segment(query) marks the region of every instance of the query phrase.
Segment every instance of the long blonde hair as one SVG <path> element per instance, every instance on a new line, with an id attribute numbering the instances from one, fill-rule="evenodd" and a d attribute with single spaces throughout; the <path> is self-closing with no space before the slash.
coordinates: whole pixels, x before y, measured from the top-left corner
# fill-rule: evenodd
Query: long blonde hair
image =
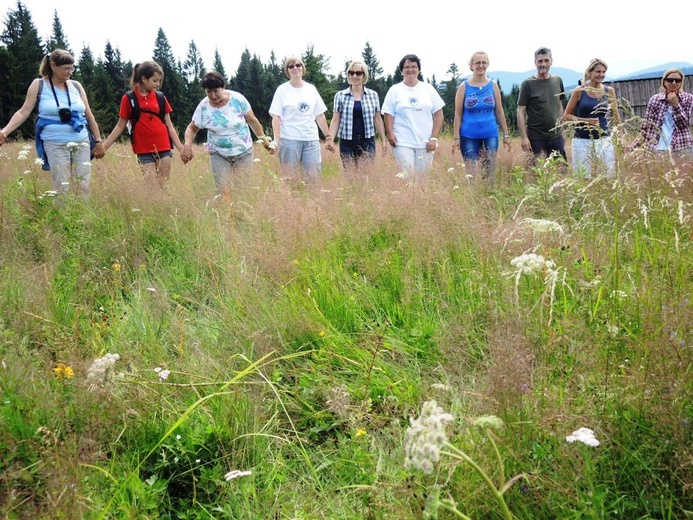
<path id="1" fill-rule="evenodd" d="M 583 86 L 589 80 L 589 76 L 592 71 L 596 68 L 596 66 L 600 65 L 604 66 L 605 70 L 608 70 L 608 65 L 602 60 L 597 58 L 593 58 L 590 62 L 584 73 L 583 78 Z"/>
<path id="2" fill-rule="evenodd" d="M 685 79 L 685 75 L 681 70 L 677 68 L 673 68 L 665 71 L 661 79 L 660 86 L 660 92 L 666 92 L 667 90 L 665 86 L 665 81 L 668 77 L 670 75 L 674 73 L 678 73 L 681 77 L 682 80 L 680 89 L 684 88 L 683 87 L 683 82 Z"/>

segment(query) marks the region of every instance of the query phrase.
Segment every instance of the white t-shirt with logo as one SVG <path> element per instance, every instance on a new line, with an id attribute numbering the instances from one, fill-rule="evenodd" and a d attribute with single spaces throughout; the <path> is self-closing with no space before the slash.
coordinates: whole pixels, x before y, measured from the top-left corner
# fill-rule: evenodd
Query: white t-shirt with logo
<path id="1" fill-rule="evenodd" d="M 394 119 L 394 125 L 393 130 L 397 139 L 397 146 L 412 148 L 425 148 L 426 144 L 430 140 L 433 124 L 433 114 L 442 108 L 445 104 L 438 92 L 431 84 L 420 81 L 414 87 L 410 87 L 401 82 L 394 85 L 388 91 L 382 106 L 382 113 L 391 115 Z"/>
<path id="2" fill-rule="evenodd" d="M 303 141 L 313 141 L 319 139 L 318 128 L 316 122 L 316 117 L 326 112 L 327 108 L 315 87 L 311 84 L 304 82 L 302 87 L 297 88 L 286 82 L 278 87 L 275 93 L 269 110 L 269 114 L 279 116 L 281 120 L 280 131 L 280 138 L 285 139 Z"/>

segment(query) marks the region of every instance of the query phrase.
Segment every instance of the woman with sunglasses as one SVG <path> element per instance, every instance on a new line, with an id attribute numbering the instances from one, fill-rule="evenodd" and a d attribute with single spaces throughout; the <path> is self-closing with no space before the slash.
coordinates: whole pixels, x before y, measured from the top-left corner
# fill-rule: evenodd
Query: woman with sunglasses
<path id="1" fill-rule="evenodd" d="M 690 154 L 693 150 L 693 141 L 690 130 L 691 122 L 691 113 L 693 109 L 693 94 L 682 91 L 684 75 L 680 69 L 669 69 L 664 74 L 661 81 L 660 92 L 651 97 L 648 103 L 644 119 L 641 125 L 641 140 L 648 150 L 663 152 L 682 152 Z"/>
<path id="2" fill-rule="evenodd" d="M 470 57 L 469 66 L 474 75 L 459 86 L 455 98 L 454 129 L 460 133 L 454 137 L 452 150 L 459 148 L 469 173 L 475 174 L 480 161 L 482 166 L 481 173 L 483 178 L 493 180 L 497 152 L 499 143 L 498 136 L 498 125 L 503 132 L 503 141 L 506 147 L 510 148 L 510 139 L 499 88 L 496 82 L 487 77 L 489 58 L 485 52 L 477 51 Z"/>
<path id="3" fill-rule="evenodd" d="M 53 189 L 56 194 L 65 194 L 71 189 L 84 198 L 88 198 L 91 169 L 90 154 L 99 159 L 105 155 L 98 126 L 89 105 L 85 91 L 79 83 L 70 79 L 74 70 L 74 57 L 65 50 L 57 49 L 44 56 L 39 68 L 40 78 L 35 79 L 29 87 L 24 103 L 0 132 L 0 146 L 10 134 L 27 120 L 38 103 L 38 117 L 36 125 L 36 146 L 39 157 L 43 160 L 43 170 L 51 170 Z M 94 151 L 90 153 L 90 131 L 95 141 Z"/>
<path id="4" fill-rule="evenodd" d="M 274 138 L 278 145 L 280 164 L 287 169 L 292 178 L 297 178 L 298 168 L 302 167 L 306 181 L 311 182 L 317 181 L 322 169 L 322 158 L 317 124 L 327 140 L 331 139 L 325 115 L 327 108 L 316 88 L 302 79 L 306 68 L 300 57 L 292 56 L 285 59 L 284 72 L 290 80 L 279 86 L 275 92 L 269 111 L 272 118 L 272 127 Z"/>
<path id="5" fill-rule="evenodd" d="M 383 153 L 385 149 L 385 134 L 383 122 L 380 110 L 380 103 L 378 93 L 365 87 L 369 77 L 368 69 L 364 62 L 354 61 L 347 67 L 347 80 L 350 86 L 344 90 L 337 92 L 334 98 L 333 117 L 330 126 L 329 133 L 332 137 L 327 144 L 328 150 L 334 151 L 334 136 L 339 137 L 339 145 L 340 155 L 345 168 L 357 166 L 359 158 L 375 159 L 376 150 L 375 143 L 376 129 L 381 139 Z"/>

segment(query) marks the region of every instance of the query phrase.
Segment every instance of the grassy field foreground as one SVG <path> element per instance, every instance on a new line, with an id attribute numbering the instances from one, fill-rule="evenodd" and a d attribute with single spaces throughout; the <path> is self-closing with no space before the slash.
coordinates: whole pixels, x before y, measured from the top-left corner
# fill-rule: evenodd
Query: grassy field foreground
<path id="1" fill-rule="evenodd" d="M 553 163 L 525 169 L 518 153 L 502 152 L 498 180 L 493 188 L 468 177 L 443 143 L 428 183 L 409 186 L 399 178 L 389 157 L 345 180 L 335 156 L 327 158 L 324 183 L 315 189 L 289 185 L 278 178 L 276 159 L 258 149 L 255 173 L 227 200 L 210 201 L 212 184 L 204 151 L 187 167 L 176 161 L 167 194 L 146 188 L 127 145 L 119 145 L 94 166 L 91 201 L 69 200 L 59 207 L 48 194 L 50 179 L 13 143 L 0 148 L 0 511 L 5 518 L 340 519 L 497 518 L 685 518 L 693 516 L 693 408 L 691 379 L 693 334 L 693 268 L 690 177 L 670 165 L 626 160 L 617 179 L 562 176 Z M 581 426 L 594 432 L 570 443 Z"/>

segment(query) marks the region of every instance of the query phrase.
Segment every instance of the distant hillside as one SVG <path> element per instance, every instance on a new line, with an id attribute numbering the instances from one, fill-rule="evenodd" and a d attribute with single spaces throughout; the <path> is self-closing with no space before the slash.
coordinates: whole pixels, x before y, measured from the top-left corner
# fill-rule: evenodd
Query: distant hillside
<path id="1" fill-rule="evenodd" d="M 536 69 L 532 69 L 525 72 L 518 72 L 496 71 L 489 73 L 489 77 L 497 81 L 504 92 L 508 94 L 514 85 L 519 85 L 527 78 L 536 73 Z M 560 67 L 551 67 L 551 73 L 560 76 L 563 80 L 564 86 L 567 88 L 577 85 L 578 80 L 582 79 L 583 74 L 572 70 Z"/>
<path id="2" fill-rule="evenodd" d="M 674 68 L 681 69 L 685 75 L 693 74 L 693 65 L 686 62 L 671 62 L 652 67 L 623 76 L 617 78 L 618 81 L 625 80 L 643 79 L 652 78 L 660 78 L 666 70 Z"/>

